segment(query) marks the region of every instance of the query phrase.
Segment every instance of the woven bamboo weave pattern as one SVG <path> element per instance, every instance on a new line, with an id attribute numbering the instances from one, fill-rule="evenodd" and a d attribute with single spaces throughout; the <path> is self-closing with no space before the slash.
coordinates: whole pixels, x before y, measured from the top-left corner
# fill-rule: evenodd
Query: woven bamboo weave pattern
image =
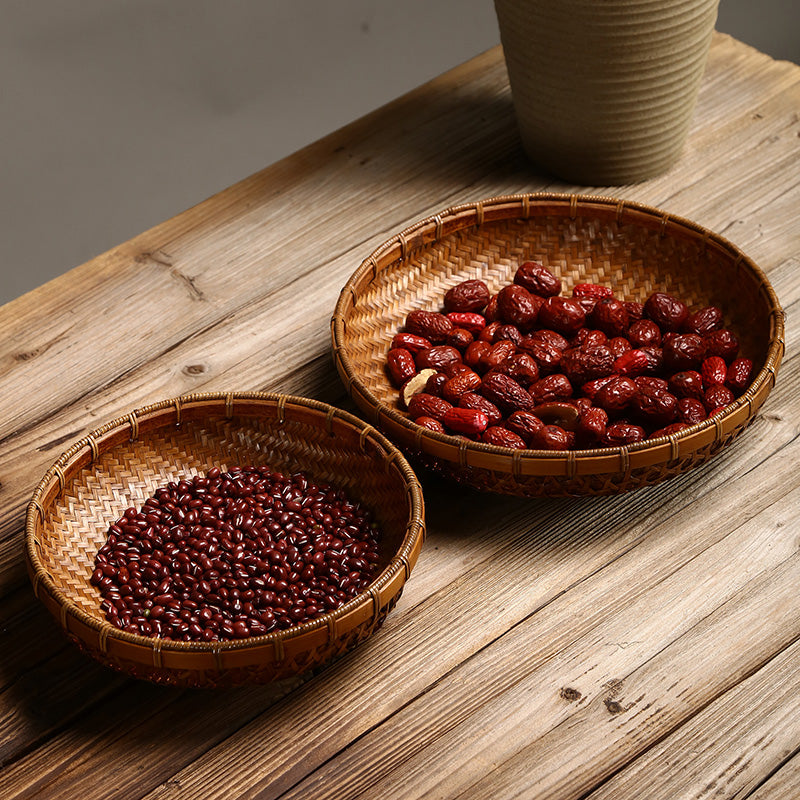
<path id="1" fill-rule="evenodd" d="M 339 372 L 361 409 L 422 464 L 481 489 L 514 494 L 606 494 L 655 483 L 705 461 L 744 429 L 768 392 L 783 351 L 782 310 L 764 274 L 731 245 L 707 230 L 658 210 L 613 199 L 556 195 L 505 196 L 445 211 L 399 234 L 401 257 L 391 239 L 367 258 L 342 291 L 333 321 L 334 354 Z M 562 293 L 569 295 L 576 282 L 592 282 L 612 287 L 617 298 L 642 302 L 654 291 L 667 291 L 682 299 L 692 310 L 714 304 L 725 312 L 725 323 L 739 335 L 742 355 L 752 358 L 759 373 L 746 397 L 738 402 L 738 416 L 725 412 L 726 425 L 707 421 L 660 448 L 669 458 L 644 454 L 650 443 L 632 446 L 629 454 L 612 447 L 604 451 L 616 457 L 590 461 L 601 451 L 584 451 L 578 458 L 524 451 L 521 461 L 512 461 L 508 451 L 474 442 L 465 448 L 453 437 L 414 431 L 385 372 L 387 346 L 411 309 L 440 310 L 446 289 L 466 279 L 481 278 L 493 293 L 511 281 L 518 266 L 526 260 L 540 261 L 562 279 Z M 704 429 L 706 436 L 690 438 Z"/>
<path id="2" fill-rule="evenodd" d="M 109 666 L 135 676 L 173 685 L 218 686 L 274 680 L 302 673 L 346 652 L 377 630 L 396 601 L 418 555 L 424 534 L 422 496 L 416 477 L 398 451 L 376 431 L 350 415 L 314 401 L 256 394 L 241 397 L 248 407 L 242 414 L 234 413 L 237 396 L 200 396 L 175 404 L 166 402 L 101 428 L 88 444 L 76 443 L 44 478 L 29 508 L 26 533 L 29 567 L 35 588 L 72 639 L 88 653 Z M 342 488 L 372 511 L 380 532 L 380 571 L 368 589 L 336 611 L 289 630 L 237 642 L 211 643 L 162 642 L 118 631 L 106 622 L 100 608 L 100 593 L 90 583 L 95 555 L 106 539 L 108 527 L 129 507 L 139 507 L 161 485 L 207 471 L 214 466 L 221 468 L 262 464 L 283 472 L 300 472 Z M 87 448 L 91 451 L 91 463 L 84 464 Z"/>

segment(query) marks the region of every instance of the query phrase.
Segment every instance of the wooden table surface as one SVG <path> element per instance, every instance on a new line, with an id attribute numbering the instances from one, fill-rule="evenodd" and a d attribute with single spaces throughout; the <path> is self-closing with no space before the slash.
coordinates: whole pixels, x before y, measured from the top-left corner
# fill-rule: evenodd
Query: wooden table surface
<path id="1" fill-rule="evenodd" d="M 800 67 L 772 59 L 724 35 L 716 34 L 685 154 L 668 175 L 631 187 L 571 187 L 537 173 L 521 153 L 501 51 L 496 48 L 231 188 L 0 309 L 0 746 L 2 798 L 381 798 L 754 798 L 800 798 L 800 372 L 796 355 L 800 282 Z M 410 223 L 455 203 L 542 189 L 608 194 L 653 205 L 696 221 L 730 239 L 766 271 L 787 313 L 787 350 L 777 385 L 751 429 L 705 467 L 655 487 L 612 498 L 527 500 L 474 493 L 424 476 L 429 535 L 401 601 L 376 636 L 311 679 L 224 691 L 174 690 L 123 677 L 82 656 L 35 599 L 25 573 L 22 542 L 25 505 L 44 472 L 70 444 L 103 422 L 160 399 L 201 390 L 271 390 L 314 397 L 352 410 L 332 363 L 329 322 L 341 286 L 373 248 Z"/>

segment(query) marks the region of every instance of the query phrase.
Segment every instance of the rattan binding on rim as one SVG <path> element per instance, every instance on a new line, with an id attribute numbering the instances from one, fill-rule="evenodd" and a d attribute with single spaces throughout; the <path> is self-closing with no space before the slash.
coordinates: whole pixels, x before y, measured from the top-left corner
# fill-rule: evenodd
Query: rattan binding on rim
<path id="1" fill-rule="evenodd" d="M 364 260 L 342 289 L 331 322 L 333 359 L 345 387 L 363 413 L 419 465 L 478 489 L 523 496 L 612 494 L 659 482 L 706 462 L 751 423 L 773 386 L 784 350 L 784 316 L 774 291 L 762 270 L 726 239 L 695 223 L 652 207 L 616 198 L 563 194 L 541 193 L 502 196 L 452 207 L 420 220 L 383 243 Z M 722 414 L 676 435 L 625 447 L 578 451 L 568 455 L 530 450 L 515 454 L 505 449 L 420 429 L 408 419 L 385 372 L 385 358 L 389 343 L 411 309 L 439 310 L 446 289 L 467 278 L 482 278 L 494 292 L 511 281 L 516 267 L 525 260 L 539 260 L 560 275 L 567 295 L 576 282 L 595 282 L 611 286 L 619 298 L 643 301 L 656 289 L 671 292 L 695 308 L 709 304 L 719 305 L 726 313 L 726 323 L 739 335 L 742 354 L 754 359 L 757 372 L 749 390 Z"/>
<path id="2" fill-rule="evenodd" d="M 143 407 L 95 430 L 67 450 L 44 476 L 29 502 L 26 523 L 26 557 L 34 592 L 79 647 L 102 663 L 133 676 L 171 685 L 213 687 L 279 680 L 317 668 L 368 638 L 382 623 L 395 604 L 418 556 L 425 535 L 424 508 L 420 484 L 406 459 L 386 437 L 351 414 L 313 400 L 276 394 L 230 393 L 188 395 Z M 96 552 L 105 541 L 108 526 L 128 507 L 139 505 L 161 484 L 216 467 L 264 463 L 284 471 L 300 470 L 343 488 L 373 510 L 381 532 L 381 571 L 367 589 L 339 609 L 286 631 L 224 643 L 191 643 L 153 639 L 121 632 L 104 620 L 98 592 L 89 582 Z"/>

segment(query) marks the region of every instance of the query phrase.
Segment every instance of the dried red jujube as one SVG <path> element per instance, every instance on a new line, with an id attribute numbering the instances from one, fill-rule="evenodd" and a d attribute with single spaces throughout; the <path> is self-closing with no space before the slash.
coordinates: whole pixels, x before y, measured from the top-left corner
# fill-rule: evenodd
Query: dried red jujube
<path id="1" fill-rule="evenodd" d="M 637 301 L 624 301 L 628 315 L 630 324 L 633 324 L 643 318 L 644 314 L 644 304 Z"/>
<path id="2" fill-rule="evenodd" d="M 694 369 L 698 367 L 706 356 L 706 346 L 702 337 L 696 334 L 675 334 L 666 338 L 662 344 L 662 349 L 664 368 L 670 372 Z"/>
<path id="3" fill-rule="evenodd" d="M 441 421 L 448 410 L 452 408 L 452 404 L 441 397 L 423 392 L 414 395 L 409 402 L 408 407 L 408 414 L 412 420 L 420 416 L 428 416 Z"/>
<path id="4" fill-rule="evenodd" d="M 713 413 L 717 410 L 731 404 L 735 398 L 732 391 L 726 386 L 717 384 L 706 390 L 704 397 L 704 404 L 709 414 Z"/>
<path id="5" fill-rule="evenodd" d="M 482 360 L 490 351 L 492 346 L 490 342 L 478 339 L 469 344 L 466 348 L 463 355 L 463 361 L 473 369 L 477 369 Z"/>
<path id="6" fill-rule="evenodd" d="M 561 282 L 552 272 L 536 262 L 526 262 L 517 271 L 513 282 L 492 295 L 482 281 L 465 281 L 449 289 L 442 314 L 436 311 L 409 313 L 405 331 L 393 337 L 392 348 L 411 352 L 416 370 L 426 369 L 402 384 L 403 400 L 412 419 L 420 419 L 431 428 L 512 447 L 529 446 L 554 448 L 630 444 L 646 436 L 669 435 L 720 410 L 746 389 L 754 367 L 749 359 L 737 359 L 738 342 L 733 332 L 722 328 L 722 310 L 710 305 L 691 313 L 683 301 L 665 292 L 653 292 L 644 303 L 616 299 L 609 287 L 587 282 L 575 284 L 571 297 L 560 296 Z M 548 426 L 563 429 L 549 444 L 541 437 Z M 562 418 L 548 413 L 557 406 L 570 411 Z M 401 381 L 406 373 L 399 371 L 392 381 Z M 441 423 L 447 414 L 451 425 Z"/>
<path id="7" fill-rule="evenodd" d="M 476 391 L 481 385 L 481 377 L 473 370 L 468 368 L 448 378 L 443 384 L 441 390 L 441 394 L 444 399 L 454 404 L 458 404 L 461 397 L 466 393 Z"/>
<path id="8" fill-rule="evenodd" d="M 680 331 L 688 316 L 688 308 L 685 303 L 669 294 L 662 292 L 655 292 L 647 298 L 643 310 L 644 316 L 655 322 L 662 330 L 673 331 Z"/>
<path id="9" fill-rule="evenodd" d="M 704 392 L 703 380 L 701 374 L 696 369 L 677 372 L 670 377 L 669 382 L 669 388 L 678 398 L 689 397 L 694 398 L 698 400 L 702 400 Z"/>
<path id="10" fill-rule="evenodd" d="M 634 348 L 639 348 L 649 346 L 655 346 L 657 347 L 661 345 L 661 331 L 657 324 L 651 320 L 641 319 L 631 325 L 627 332 L 627 336 L 631 344 Z"/>
<path id="11" fill-rule="evenodd" d="M 543 297 L 557 296 L 561 290 L 561 280 L 547 268 L 538 262 L 528 261 L 519 266 L 514 276 L 514 283 L 524 287 L 530 292 Z"/>
<path id="12" fill-rule="evenodd" d="M 557 373 L 541 378 L 529 387 L 530 394 L 536 405 L 548 402 L 562 400 L 571 398 L 574 392 L 572 385 L 566 376 L 559 373 Z"/>
<path id="13" fill-rule="evenodd" d="M 726 385 L 735 392 L 743 392 L 750 383 L 753 367 L 753 361 L 747 358 L 737 358 L 732 361 L 728 367 L 727 372 Z"/>
<path id="14" fill-rule="evenodd" d="M 626 332 L 630 324 L 627 309 L 623 302 L 614 298 L 603 298 L 597 302 L 588 320 L 594 327 L 602 331 L 609 337 L 620 336 Z"/>
<path id="15" fill-rule="evenodd" d="M 417 370 L 414 357 L 411 352 L 403 348 L 392 348 L 387 355 L 387 369 L 390 375 L 391 380 L 396 387 L 400 387 L 411 377 L 416 374 Z"/>
<path id="16" fill-rule="evenodd" d="M 608 426 L 601 440 L 602 444 L 609 446 L 622 446 L 636 443 L 645 439 L 646 433 L 643 427 L 626 422 L 619 421 Z"/>
<path id="17" fill-rule="evenodd" d="M 458 349 L 450 345 L 444 344 L 440 344 L 419 352 L 414 358 L 416 366 L 419 370 L 430 368 L 438 370 L 444 370 L 445 365 L 461 361 L 461 354 Z"/>
<path id="18" fill-rule="evenodd" d="M 408 350 L 413 355 L 432 346 L 432 342 L 424 337 L 410 333 L 402 332 L 394 335 L 390 349 L 398 348 Z"/>
<path id="19" fill-rule="evenodd" d="M 484 431 L 481 436 L 481 440 L 485 443 L 512 449 L 526 449 L 526 442 L 519 436 L 512 431 L 505 427 L 499 426 L 491 426 Z"/>
<path id="20" fill-rule="evenodd" d="M 608 340 L 607 344 L 613 355 L 618 358 L 633 348 L 631 342 L 623 336 L 616 336 L 618 337 L 613 337 Z"/>
<path id="21" fill-rule="evenodd" d="M 584 325 L 586 317 L 585 311 L 576 300 L 559 296 L 551 296 L 544 302 L 539 311 L 538 318 L 540 325 L 567 336 L 573 335 Z"/>
<path id="22" fill-rule="evenodd" d="M 727 365 L 724 359 L 718 356 L 710 356 L 703 361 L 701 368 L 701 373 L 704 387 L 709 388 L 715 385 L 721 385 L 726 383 L 727 375 Z"/>
<path id="23" fill-rule="evenodd" d="M 721 329 L 712 331 L 704 336 L 704 340 L 706 348 L 706 352 L 708 356 L 716 355 L 728 362 L 735 358 L 739 349 L 739 344 L 738 339 L 733 332 L 727 329 Z"/>
<path id="24" fill-rule="evenodd" d="M 535 333 L 524 337 L 518 345 L 519 349 L 533 357 L 541 373 L 551 373 L 556 372 L 560 365 L 562 355 L 567 345 L 564 339 L 564 347 L 560 347 L 558 343 L 548 338 L 539 336 Z M 539 331 L 539 335 L 546 331 Z"/>
<path id="25" fill-rule="evenodd" d="M 589 399 L 593 403 L 598 392 L 601 388 L 611 381 L 621 376 L 617 374 L 613 373 L 611 374 L 585 383 L 581 388 L 581 392 L 584 397 Z"/>
<path id="26" fill-rule="evenodd" d="M 612 371 L 621 375 L 634 376 L 643 374 L 650 367 L 650 358 L 647 353 L 640 349 L 630 349 L 618 357 L 613 364 Z"/>
<path id="27" fill-rule="evenodd" d="M 444 372 L 437 372 L 429 377 L 422 392 L 439 397 L 442 397 L 442 393 L 443 387 L 449 378 Z"/>
<path id="28" fill-rule="evenodd" d="M 665 436 L 673 435 L 689 427 L 685 422 L 674 422 L 660 429 L 654 431 L 648 435 L 647 439 L 653 439 Z"/>
<path id="29" fill-rule="evenodd" d="M 692 425 L 701 422 L 707 418 L 707 412 L 702 401 L 694 397 L 683 397 L 678 400 L 677 409 L 679 419 L 688 425 Z"/>
<path id="30" fill-rule="evenodd" d="M 523 338 L 521 343 L 524 350 L 527 343 L 539 343 L 544 344 L 558 351 L 562 352 L 570 346 L 568 341 L 565 337 L 553 330 L 543 328 L 532 332 Z"/>
<path id="31" fill-rule="evenodd" d="M 538 433 L 544 426 L 544 422 L 537 416 L 530 411 L 522 410 L 518 410 L 509 415 L 506 421 L 506 427 L 522 438 L 526 443 L 530 443 L 532 437 Z"/>
<path id="32" fill-rule="evenodd" d="M 446 344 L 457 349 L 460 353 L 464 351 L 469 344 L 473 342 L 475 337 L 472 332 L 465 328 L 458 327 L 453 329 L 446 339 Z"/>
<path id="33" fill-rule="evenodd" d="M 458 406 L 462 408 L 473 409 L 478 410 L 485 414 L 488 419 L 489 426 L 499 425 L 502 422 L 503 416 L 497 406 L 477 392 L 467 392 L 462 394 L 458 401 Z"/>
<path id="34" fill-rule="evenodd" d="M 608 424 L 608 414 L 604 409 L 596 407 L 591 407 L 582 412 L 579 418 L 575 430 L 577 442 L 584 446 L 593 446 L 601 440 Z"/>
<path id="35" fill-rule="evenodd" d="M 484 431 L 489 426 L 489 420 L 486 414 L 477 409 L 473 409 L 460 407 L 453 407 L 444 416 L 441 423 L 448 429 L 454 432 L 464 434 L 468 436 L 476 436 Z"/>
<path id="36" fill-rule="evenodd" d="M 439 433 L 445 433 L 444 427 L 440 421 L 431 417 L 421 416 L 415 419 L 415 423 L 420 426 L 429 430 Z"/>
<path id="37" fill-rule="evenodd" d="M 412 310 L 406 317 L 405 326 L 406 332 L 427 338 L 433 344 L 442 344 L 455 326 L 449 318 L 442 313 L 423 310 Z"/>
<path id="38" fill-rule="evenodd" d="M 501 327 L 503 323 L 496 319 L 489 322 L 487 316 L 487 325 L 483 328 L 478 335 L 477 339 L 489 343 L 493 343 L 496 330 Z M 496 296 L 492 299 L 496 300 Z"/>
<path id="39" fill-rule="evenodd" d="M 460 328 L 468 330 L 474 337 L 478 336 L 485 327 L 487 323 L 485 317 L 478 313 L 470 312 L 449 312 L 446 316 L 456 328 Z"/>
<path id="40" fill-rule="evenodd" d="M 498 365 L 497 369 L 502 372 L 510 376 L 522 386 L 526 388 L 539 379 L 539 371 L 538 366 L 534 358 L 529 353 L 519 352 L 511 355 Z"/>
<path id="41" fill-rule="evenodd" d="M 497 295 L 497 303 L 498 317 L 502 322 L 513 325 L 522 330 L 528 330 L 534 326 L 543 304 L 542 298 L 530 292 L 521 285 L 512 284 L 502 288 Z"/>
<path id="42" fill-rule="evenodd" d="M 564 451 L 569 449 L 570 445 L 570 439 L 566 430 L 557 425 L 545 425 L 531 436 L 530 445 L 531 449 L 539 449 L 555 451 Z"/>
<path id="43" fill-rule="evenodd" d="M 489 372 L 483 378 L 480 393 L 504 412 L 509 412 L 520 409 L 530 409 L 535 404 L 531 394 L 511 377 L 499 372 Z"/>
<path id="44" fill-rule="evenodd" d="M 610 287 L 597 284 L 585 283 L 578 283 L 574 285 L 572 294 L 574 298 L 589 297 L 598 300 L 605 298 L 613 298 L 613 291 Z"/>
<path id="45" fill-rule="evenodd" d="M 561 361 L 561 369 L 573 386 L 580 386 L 588 382 L 608 375 L 612 373 L 615 361 L 615 357 L 606 344 L 590 347 L 570 348 L 563 353 Z"/>
<path id="46" fill-rule="evenodd" d="M 677 407 L 678 399 L 670 392 L 656 387 L 638 386 L 631 403 L 632 409 L 639 418 L 644 420 L 646 425 L 653 427 L 660 428 L 674 421 L 677 415 Z"/>
<path id="47" fill-rule="evenodd" d="M 723 323 L 723 314 L 719 308 L 712 306 L 708 306 L 689 314 L 684 324 L 684 331 L 703 335 L 721 328 Z"/>
<path id="48" fill-rule="evenodd" d="M 516 345 L 510 340 L 503 340 L 493 343 L 487 352 L 479 359 L 478 366 L 481 372 L 486 372 L 500 365 L 516 352 Z"/>
<path id="49" fill-rule="evenodd" d="M 612 379 L 603 385 L 595 395 L 594 404 L 611 414 L 618 414 L 626 409 L 638 392 L 638 388 L 635 382 L 629 377 L 620 376 Z"/>
<path id="50" fill-rule="evenodd" d="M 493 343 L 505 340 L 509 340 L 518 346 L 522 340 L 523 335 L 518 327 L 512 324 L 501 324 L 495 331 L 492 339 Z"/>
<path id="51" fill-rule="evenodd" d="M 569 341 L 569 348 L 581 347 L 586 348 L 607 344 L 608 340 L 608 336 L 602 331 L 597 329 L 581 328 L 576 333 Z"/>
<path id="52" fill-rule="evenodd" d="M 450 312 L 475 312 L 485 308 L 490 298 L 490 293 L 487 285 L 480 279 L 470 279 L 462 282 L 452 287 L 445 293 L 443 302 L 446 310 Z"/>

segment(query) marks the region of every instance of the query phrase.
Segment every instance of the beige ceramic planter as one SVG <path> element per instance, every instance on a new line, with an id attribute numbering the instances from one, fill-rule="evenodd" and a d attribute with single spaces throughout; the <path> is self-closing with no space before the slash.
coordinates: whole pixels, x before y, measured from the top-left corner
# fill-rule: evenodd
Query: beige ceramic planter
<path id="1" fill-rule="evenodd" d="M 530 158 L 558 176 L 577 183 L 592 185 L 618 185 L 643 180 L 666 171 L 679 157 L 687 135 L 716 20 L 718 0 L 494 0 L 523 145 Z"/>

